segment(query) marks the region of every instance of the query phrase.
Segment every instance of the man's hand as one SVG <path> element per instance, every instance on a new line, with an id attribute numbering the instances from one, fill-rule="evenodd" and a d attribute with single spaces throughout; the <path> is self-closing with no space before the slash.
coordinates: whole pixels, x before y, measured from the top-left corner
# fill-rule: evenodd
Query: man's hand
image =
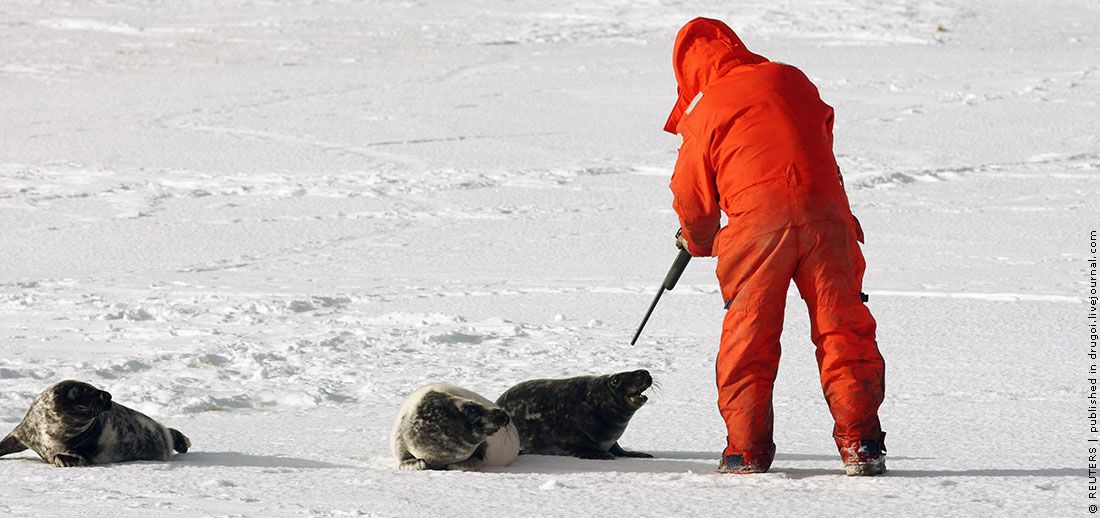
<path id="1" fill-rule="evenodd" d="M 701 249 L 697 247 L 693 247 L 684 237 L 682 233 L 682 228 L 676 232 L 676 244 L 677 248 L 687 251 L 692 257 L 707 257 L 711 255 L 711 251 L 708 249 Z"/>
<path id="2" fill-rule="evenodd" d="M 679 230 L 676 235 L 676 247 L 683 250 L 688 250 L 688 246 L 687 242 Z"/>
<path id="3" fill-rule="evenodd" d="M 676 248 L 686 251 L 693 256 L 697 255 L 692 252 L 687 240 L 683 237 L 682 233 L 682 229 L 679 229 L 676 234 Z"/>

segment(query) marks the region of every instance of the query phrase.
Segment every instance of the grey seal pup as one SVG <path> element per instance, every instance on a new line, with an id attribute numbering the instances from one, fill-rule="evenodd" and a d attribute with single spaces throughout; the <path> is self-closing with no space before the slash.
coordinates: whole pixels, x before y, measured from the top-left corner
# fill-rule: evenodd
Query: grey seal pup
<path id="1" fill-rule="evenodd" d="M 488 466 L 504 466 L 512 462 L 519 454 L 519 441 L 516 429 L 507 413 L 489 400 L 472 391 L 446 383 L 433 383 L 420 388 L 408 396 L 401 408 L 391 432 L 391 449 L 402 470 L 476 470 Z"/>
<path id="2" fill-rule="evenodd" d="M 642 393 L 652 385 L 652 377 L 646 369 L 608 375 L 584 376 L 565 379 L 545 379 L 526 381 L 513 386 L 498 398 L 497 404 L 511 416 L 520 436 L 521 453 L 574 456 L 584 459 L 613 459 L 617 457 L 650 458 L 650 454 L 624 450 L 618 443 L 634 413 L 646 403 L 648 398 Z"/>
<path id="3" fill-rule="evenodd" d="M 184 454 L 190 447 L 190 440 L 177 430 L 166 427 L 141 413 L 112 401 L 111 394 L 81 381 L 67 380 L 51 385 L 35 399 L 23 420 L 0 442 L 0 456 L 32 449 L 45 461 L 60 467 L 83 466 L 142 460 L 166 461 L 173 457 L 173 450 Z"/>

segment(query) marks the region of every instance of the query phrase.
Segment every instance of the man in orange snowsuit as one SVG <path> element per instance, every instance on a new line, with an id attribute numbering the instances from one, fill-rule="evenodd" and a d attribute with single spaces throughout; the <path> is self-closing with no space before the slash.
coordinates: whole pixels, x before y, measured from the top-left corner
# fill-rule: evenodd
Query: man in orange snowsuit
<path id="1" fill-rule="evenodd" d="M 664 129 L 683 138 L 670 186 L 683 232 L 677 243 L 695 256 L 718 256 L 717 275 L 727 307 L 716 366 L 719 406 L 729 432 L 719 471 L 741 473 L 765 472 L 774 458 L 772 390 L 780 357 L 780 340 L 787 291 L 792 278 L 807 305 L 824 394 L 835 422 L 833 435 L 848 475 L 872 475 L 885 472 L 883 434 L 877 413 L 884 396 L 884 362 L 875 340 L 876 322 L 864 304 L 861 286 L 865 264 L 858 244 L 864 237 L 852 214 L 832 148 L 833 109 L 821 100 L 817 89 L 799 69 L 750 53 L 732 30 L 721 21 L 697 17 L 679 30 L 672 57 L 680 95 Z M 720 214 L 725 212 L 729 223 L 720 229 Z"/>

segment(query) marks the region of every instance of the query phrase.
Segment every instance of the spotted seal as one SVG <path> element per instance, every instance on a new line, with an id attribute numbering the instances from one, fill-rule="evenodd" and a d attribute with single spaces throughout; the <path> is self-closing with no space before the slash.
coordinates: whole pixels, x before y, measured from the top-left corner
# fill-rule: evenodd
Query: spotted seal
<path id="1" fill-rule="evenodd" d="M 497 404 L 510 415 L 520 435 L 521 453 L 574 456 L 584 459 L 613 459 L 617 457 L 631 457 L 648 458 L 650 454 L 624 450 L 618 443 L 630 419 L 649 399 L 642 393 L 652 385 L 652 377 L 646 369 L 601 376 L 583 376 L 565 379 L 545 379 L 526 381 L 513 386 L 498 398 Z"/>
<path id="2" fill-rule="evenodd" d="M 141 460 L 170 460 L 174 450 L 184 454 L 190 446 L 190 440 L 177 430 L 163 426 L 145 415 L 112 401 L 111 394 L 81 381 L 67 380 L 55 384 L 48 388 L 35 399 L 25 417 L 0 443 L 0 456 L 31 449 L 44 460 L 59 467 L 82 466 Z"/>
<path id="3" fill-rule="evenodd" d="M 508 415 L 491 401 L 469 390 L 446 383 L 433 383 L 416 390 L 403 403 L 391 433 L 391 449 L 402 470 L 477 470 L 484 466 L 503 466 L 512 462 L 520 452 L 517 432 Z"/>

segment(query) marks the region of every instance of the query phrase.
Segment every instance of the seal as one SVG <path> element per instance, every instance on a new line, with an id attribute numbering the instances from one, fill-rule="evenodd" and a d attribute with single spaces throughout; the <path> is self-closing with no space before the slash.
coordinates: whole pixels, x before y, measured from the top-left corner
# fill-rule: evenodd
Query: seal
<path id="1" fill-rule="evenodd" d="M 650 454 L 624 450 L 618 443 L 634 413 L 649 400 L 642 393 L 652 385 L 652 377 L 646 369 L 607 375 L 577 377 L 565 379 L 545 379 L 525 381 L 510 388 L 498 398 L 497 404 L 511 416 L 520 436 L 521 453 L 574 456 L 584 459 L 613 459 L 617 457 L 650 458 Z"/>
<path id="2" fill-rule="evenodd" d="M 486 466 L 504 466 L 512 462 L 519 454 L 519 439 L 516 429 L 507 413 L 492 402 L 472 391 L 446 383 L 433 383 L 420 388 L 408 396 L 400 409 L 391 434 L 391 449 L 402 470 L 477 470 Z"/>
<path id="3" fill-rule="evenodd" d="M 184 454 L 190 446 L 190 440 L 177 430 L 165 427 L 141 413 L 112 401 L 111 394 L 81 381 L 65 380 L 50 386 L 35 399 L 23 420 L 0 443 L 0 456 L 31 449 L 45 461 L 60 467 L 95 465 L 138 460 L 170 460 L 174 450 Z"/>

